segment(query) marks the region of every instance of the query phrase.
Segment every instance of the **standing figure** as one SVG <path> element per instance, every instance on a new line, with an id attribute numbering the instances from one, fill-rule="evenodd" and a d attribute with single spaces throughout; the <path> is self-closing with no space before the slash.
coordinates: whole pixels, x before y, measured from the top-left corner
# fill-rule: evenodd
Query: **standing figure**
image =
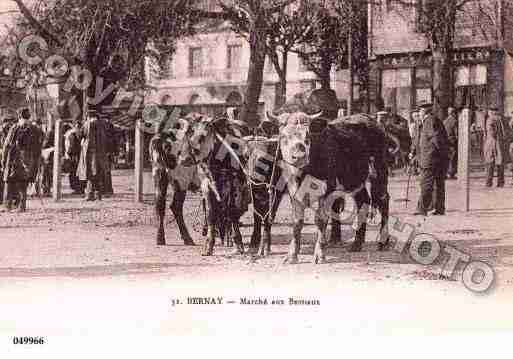
<path id="1" fill-rule="evenodd" d="M 72 190 L 72 194 L 77 194 L 84 195 L 84 186 L 79 179 L 77 175 L 77 170 L 79 162 L 81 150 L 81 136 L 80 125 L 81 125 L 79 121 L 75 121 L 72 126 L 72 128 L 65 132 L 64 137 L 65 158 L 70 161 L 69 176 L 69 185 Z"/>
<path id="2" fill-rule="evenodd" d="M 86 182 L 86 194 L 85 201 L 101 200 L 103 192 L 103 185 L 105 173 L 106 155 L 106 148 L 107 144 L 105 122 L 99 118 L 94 110 L 88 111 L 88 118 L 85 122 L 82 131 L 81 150 L 77 174 L 80 180 Z"/>
<path id="3" fill-rule="evenodd" d="M 106 148 L 106 158 L 105 171 L 104 182 L 103 187 L 105 195 L 109 196 L 113 195 L 112 174 L 111 172 L 114 159 L 117 153 L 117 147 L 118 147 L 114 125 L 112 123 L 107 117 L 101 116 L 101 118 L 105 125 L 106 129 L 106 137 L 107 141 Z"/>
<path id="4" fill-rule="evenodd" d="M 509 161 L 507 142 L 507 133 L 503 122 L 497 108 L 490 108 L 485 123 L 484 157 L 486 166 L 486 186 L 491 187 L 493 183 L 493 178 L 495 170 L 497 166 L 497 187 L 503 187 L 505 182 L 504 177 L 504 170 L 505 166 Z"/>
<path id="5" fill-rule="evenodd" d="M 456 179 L 457 168 L 458 152 L 458 121 L 456 112 L 454 108 L 450 107 L 448 110 L 448 116 L 444 122 L 444 126 L 446 130 L 448 137 L 449 153 L 448 176 L 449 179 Z"/>
<path id="6" fill-rule="evenodd" d="M 41 181 L 40 189 L 45 197 L 50 197 L 53 179 L 53 160 L 54 150 L 55 132 L 53 128 L 50 128 L 44 135 L 43 144 L 42 159 L 40 169 L 40 177 Z"/>
<path id="7" fill-rule="evenodd" d="M 422 120 L 422 128 L 418 137 L 419 163 L 421 174 L 420 184 L 421 188 L 421 193 L 416 210 L 415 215 L 427 215 L 428 211 L 434 206 L 434 215 L 445 215 L 445 184 L 448 161 L 448 142 L 447 135 L 443 122 L 432 114 L 432 104 L 425 104 L 420 107 L 420 116 Z"/>
<path id="8" fill-rule="evenodd" d="M 3 162 L 2 157 L 3 159 L 2 148 L 3 148 L 5 139 L 6 139 L 10 129 L 16 122 L 16 114 L 8 113 L 4 118 L 2 123 L 0 127 L 0 174 L 3 173 L 3 168 L 2 166 Z M 3 200 L 6 195 L 4 194 L 5 188 L 4 183 L 3 176 L 0 176 L 0 204 L 3 204 Z"/>
<path id="9" fill-rule="evenodd" d="M 27 189 L 28 185 L 35 182 L 40 160 L 43 134 L 41 130 L 30 122 L 30 113 L 29 109 L 25 108 L 20 111 L 19 120 L 16 124 L 11 127 L 3 145 L 2 154 L 2 166 L 3 170 L 2 177 L 6 185 L 6 193 L 5 204 L 7 209 L 10 210 L 16 205 L 21 213 L 26 211 Z"/>

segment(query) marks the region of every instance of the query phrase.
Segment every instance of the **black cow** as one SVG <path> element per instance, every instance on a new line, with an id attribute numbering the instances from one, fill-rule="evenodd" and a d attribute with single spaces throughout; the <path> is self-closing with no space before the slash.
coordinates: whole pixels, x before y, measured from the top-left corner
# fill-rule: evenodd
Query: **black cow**
<path id="1" fill-rule="evenodd" d="M 314 263 L 323 262 L 325 258 L 324 250 L 327 243 L 326 228 L 330 215 L 329 211 L 337 198 L 332 196 L 339 189 L 351 194 L 355 201 L 358 213 L 358 223 L 355 241 L 351 247 L 351 251 L 360 251 L 365 238 L 367 213 L 372 198 L 372 204 L 380 210 L 382 218 L 379 248 L 383 249 L 388 241 L 387 227 L 389 204 L 389 197 L 387 192 L 388 178 L 386 163 L 387 141 L 386 134 L 374 121 L 363 115 L 339 119 L 328 123 L 323 119 L 318 120 L 301 112 L 284 115 L 274 120 L 282 123 L 280 131 L 280 150 L 282 157 L 283 176 L 287 178 L 287 189 L 291 198 L 294 215 L 294 237 L 290 245 L 287 261 L 295 264 L 298 260 L 301 232 L 304 222 L 304 213 L 310 198 L 298 196 L 307 180 L 326 181 L 326 188 L 319 196 L 319 207 L 316 211 L 315 222 L 318 228 L 318 234 L 314 252 Z M 371 198 L 364 184 L 369 178 L 371 185 Z M 375 173 L 369 177 L 370 162 Z M 312 131 L 317 134 L 312 137 Z"/>

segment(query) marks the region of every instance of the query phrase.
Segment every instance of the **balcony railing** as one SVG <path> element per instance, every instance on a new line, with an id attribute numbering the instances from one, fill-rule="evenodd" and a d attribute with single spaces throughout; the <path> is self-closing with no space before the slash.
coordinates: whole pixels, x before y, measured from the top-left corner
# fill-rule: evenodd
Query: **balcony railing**
<path id="1" fill-rule="evenodd" d="M 246 80 L 248 68 L 231 68 L 229 69 L 197 69 L 189 72 L 188 77 L 191 78 L 199 79 L 217 82 L 241 82 Z"/>

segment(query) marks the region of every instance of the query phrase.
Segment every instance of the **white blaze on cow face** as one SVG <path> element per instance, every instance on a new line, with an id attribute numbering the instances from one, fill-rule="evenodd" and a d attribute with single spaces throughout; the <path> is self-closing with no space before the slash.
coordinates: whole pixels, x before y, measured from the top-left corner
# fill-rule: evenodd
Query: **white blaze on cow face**
<path id="1" fill-rule="evenodd" d="M 309 127 L 311 119 L 309 116 L 304 113 L 298 112 L 289 115 L 287 123 L 280 129 L 280 147 L 284 161 L 298 168 L 303 168 L 308 164 L 311 144 L 310 139 Z"/>
<path id="2" fill-rule="evenodd" d="M 184 145 L 183 150 L 179 157 L 179 164 L 186 166 L 190 166 L 206 160 L 214 149 L 215 141 L 215 132 L 210 118 L 192 125 L 192 129 L 186 136 L 183 141 Z"/>

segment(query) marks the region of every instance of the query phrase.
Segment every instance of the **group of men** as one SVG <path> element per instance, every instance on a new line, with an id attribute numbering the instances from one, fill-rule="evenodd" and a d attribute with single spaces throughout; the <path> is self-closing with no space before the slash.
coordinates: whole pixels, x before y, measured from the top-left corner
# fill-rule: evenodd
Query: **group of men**
<path id="1" fill-rule="evenodd" d="M 417 109 L 412 117 L 413 118 L 411 131 L 413 140 L 410 158 L 416 158 L 420 169 L 420 182 L 421 192 L 415 215 L 426 215 L 434 209 L 433 215 L 445 215 L 445 179 L 456 179 L 458 152 L 458 117 L 454 108 L 448 108 L 447 118 L 443 122 L 432 114 L 432 104 L 424 104 Z M 486 168 L 486 186 L 491 188 L 495 171 L 497 171 L 497 187 L 503 187 L 505 183 L 504 174 L 505 165 L 513 158 L 513 122 L 506 124 L 503 116 L 501 116 L 497 108 L 488 108 L 485 118 L 484 140 L 483 151 Z"/>
<path id="2" fill-rule="evenodd" d="M 29 184 L 33 183 L 37 186 L 37 191 L 42 190 L 44 194 L 49 195 L 53 176 L 53 150 L 55 135 L 52 127 L 45 134 L 40 123 L 33 119 L 29 108 L 23 108 L 15 114 L 9 112 L 4 116 L 0 129 L 0 204 L 4 204 L 7 210 L 17 209 L 21 212 L 26 211 L 27 191 Z M 71 125 L 65 124 L 63 137 L 64 143 L 64 161 L 67 165 L 65 171 L 69 173 L 70 186 L 74 194 L 85 194 L 85 201 L 101 200 L 103 195 L 113 195 L 111 168 L 113 158 L 117 148 L 115 132 L 113 124 L 104 117 L 100 118 L 95 111 L 90 110 L 86 121 L 82 124 L 77 120 Z"/>

